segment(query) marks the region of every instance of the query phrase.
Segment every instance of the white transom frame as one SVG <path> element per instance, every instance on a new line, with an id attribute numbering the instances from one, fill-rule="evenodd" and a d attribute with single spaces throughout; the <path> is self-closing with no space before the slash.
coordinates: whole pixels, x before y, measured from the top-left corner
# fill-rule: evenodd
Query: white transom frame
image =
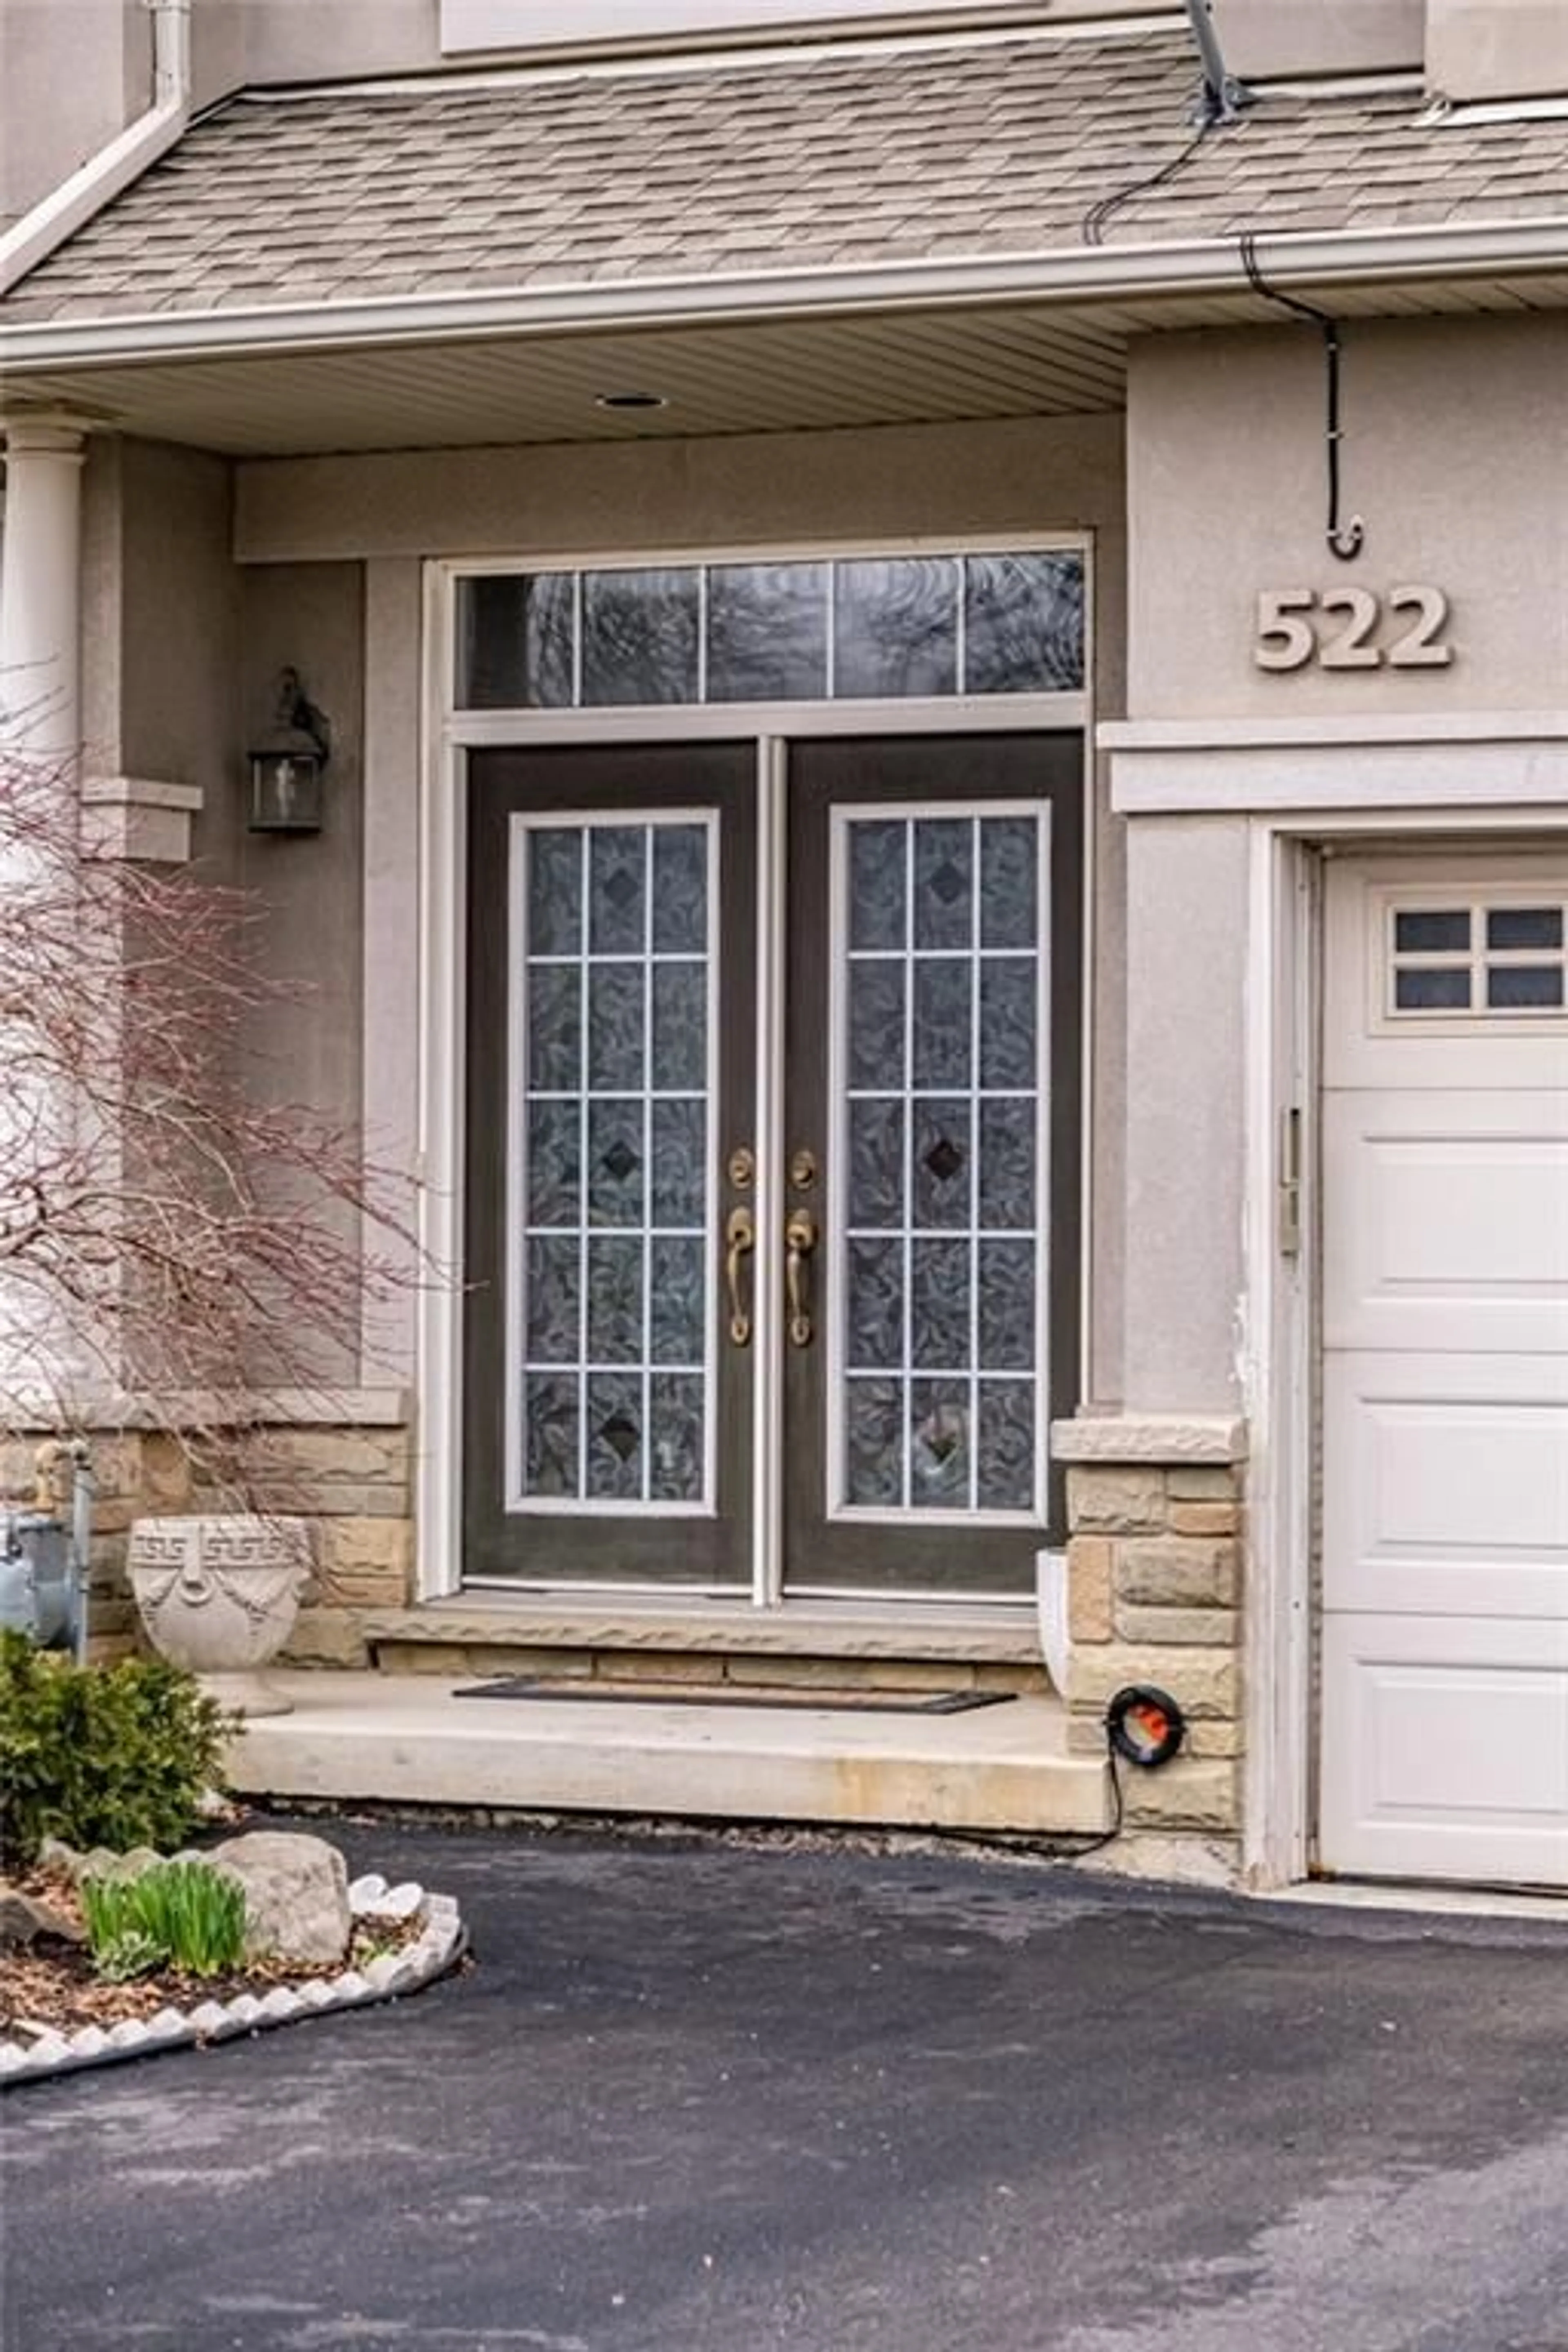
<path id="1" fill-rule="evenodd" d="M 1039 530 L 668 547 L 655 551 L 570 552 L 556 549 L 518 554 L 447 560 L 430 568 L 438 577 L 442 637 L 427 667 L 446 740 L 467 746 L 623 740 L 631 733 L 642 740 L 839 733 L 1011 730 L 1042 723 L 1088 731 L 1096 654 L 1094 551 L 1091 532 Z M 1000 693 L 784 699 L 463 708 L 457 701 L 457 597 L 461 583 L 476 578 L 699 570 L 700 607 L 706 614 L 707 572 L 730 566 L 815 563 L 832 567 L 847 562 L 1058 553 L 1077 555 L 1082 564 L 1082 688 Z M 705 692 L 706 626 L 699 630 L 700 697 Z M 961 653 L 964 603 L 959 594 L 956 615 Z M 574 667 L 581 645 L 574 631 Z"/>
<path id="2" fill-rule="evenodd" d="M 1039 1527 L 1046 1522 L 1049 1455 L 1049 1297 L 1053 1256 L 1050 1225 L 1051 1009 L 1051 812 L 1048 801 L 1001 799 L 889 801 L 836 803 L 831 822 L 828 966 L 828 1210 L 831 1241 L 825 1362 L 826 1517 L 835 1522 L 960 1528 Z M 856 1505 L 847 1502 L 846 1419 L 840 1408 L 849 1370 L 847 1335 L 849 1185 L 847 1118 L 848 839 L 855 823 L 981 818 L 1026 815 L 1037 826 L 1034 1216 L 1026 1236 L 1035 1250 L 1034 1407 L 1033 1490 L 1029 1507 L 1015 1509 Z M 899 1377 L 906 1406 L 910 1378 L 921 1376 L 911 1361 L 912 1307 L 906 1258 L 904 1338 Z M 973 1083 L 967 1092 L 978 1102 L 979 988 L 971 1007 Z M 971 1304 L 971 1394 L 978 1380 L 978 1282 Z M 914 1097 L 906 1075 L 904 1089 L 906 1206 Z M 972 1454 L 978 1442 L 977 1412 L 969 1435 Z M 978 1229 L 977 1208 L 968 1235 Z"/>
<path id="3" fill-rule="evenodd" d="M 421 750 L 417 823 L 416 1234 L 426 1263 L 452 1270 L 463 1264 L 463 1121 L 465 1099 L 467 758 L 480 748 L 728 740 L 755 745 L 759 782 L 758 1039 L 763 1059 L 757 1108 L 759 1256 L 782 1227 L 782 1078 L 784 918 L 774 900 L 783 881 L 786 752 L 790 741 L 820 738 L 1071 733 L 1080 741 L 1086 814 L 1083 867 L 1085 921 L 1080 967 L 1084 1100 L 1092 1100 L 1096 1049 L 1092 1015 L 1097 847 L 1094 694 L 1097 583 L 1093 531 L 1033 530 L 694 544 L 671 548 L 523 547 L 494 555 L 426 559 L 422 565 Z M 1082 553 L 1085 688 L 1018 695 L 460 712 L 455 709 L 457 582 L 467 575 L 560 569 L 663 567 L 682 562 L 754 562 L 1061 550 Z M 422 1601 L 447 1600 L 484 1582 L 462 1576 L 463 1391 L 460 1286 L 443 1279 L 425 1285 L 416 1304 L 413 1381 L 422 1441 L 415 1498 L 418 1591 Z M 752 1605 L 775 1608 L 784 1601 L 782 1532 L 783 1367 L 776 1343 L 774 1286 L 759 1265 L 753 1373 L 754 1494 Z M 1084 1217 L 1079 1244 L 1081 1287 L 1077 1345 L 1085 1377 L 1093 1310 L 1090 1219 Z M 1093 1136 L 1086 1118 L 1079 1154 L 1084 1200 L 1092 1199 Z M 507 1579 L 507 1591 L 550 1591 L 555 1580 Z M 708 1588 L 672 1581 L 668 1598 L 708 1598 Z M 886 1611 L 885 1593 L 837 1594 Z"/>

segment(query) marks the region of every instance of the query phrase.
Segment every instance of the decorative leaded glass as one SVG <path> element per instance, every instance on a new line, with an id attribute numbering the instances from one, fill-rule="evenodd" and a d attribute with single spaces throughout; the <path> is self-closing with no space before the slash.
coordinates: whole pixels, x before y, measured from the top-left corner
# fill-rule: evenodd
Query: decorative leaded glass
<path id="1" fill-rule="evenodd" d="M 710 831 L 706 819 L 619 819 L 517 824 L 513 986 L 520 1011 L 515 1078 L 520 1093 L 513 1193 L 520 1227 L 513 1254 L 516 1504 L 702 1507 L 709 1498 L 710 1390 Z"/>
<path id="2" fill-rule="evenodd" d="M 1085 563 L 1080 551 L 1058 550 L 967 554 L 892 555 L 465 576 L 457 585 L 457 708 L 468 710 L 879 699 L 1079 692 L 1085 684 Z"/>
<path id="3" fill-rule="evenodd" d="M 985 810 L 948 816 L 847 813 L 840 821 L 837 955 L 841 1017 L 835 1060 L 843 1215 L 834 1419 L 840 1433 L 838 1502 L 850 1509 L 962 1515 L 980 1510 L 1026 1517 L 1037 1513 L 1042 1248 L 1041 1073 L 1045 819 L 1036 810 Z"/>

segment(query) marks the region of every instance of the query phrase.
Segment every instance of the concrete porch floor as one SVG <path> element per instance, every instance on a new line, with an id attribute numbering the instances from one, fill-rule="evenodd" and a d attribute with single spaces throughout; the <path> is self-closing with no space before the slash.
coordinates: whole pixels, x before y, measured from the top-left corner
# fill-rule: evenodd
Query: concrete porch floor
<path id="1" fill-rule="evenodd" d="M 229 1753 L 229 1782 L 238 1794 L 276 1798 L 388 1801 L 464 1806 L 1047 1833 L 1095 1833 L 1109 1825 L 1108 1774 L 1100 1762 L 1067 1754 L 1066 1711 L 1056 1698 L 1027 1696 L 953 1716 L 841 1711 L 806 1706 L 713 1707 L 672 1701 L 458 1699 L 453 1694 L 477 1677 L 278 1671 L 267 1678 L 293 1703 L 291 1714 L 252 1719 Z"/>

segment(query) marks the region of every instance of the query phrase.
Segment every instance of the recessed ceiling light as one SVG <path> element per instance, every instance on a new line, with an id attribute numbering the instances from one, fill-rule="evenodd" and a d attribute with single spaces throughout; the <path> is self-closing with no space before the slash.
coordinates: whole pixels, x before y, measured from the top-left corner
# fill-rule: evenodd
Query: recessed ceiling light
<path id="1" fill-rule="evenodd" d="M 646 390 L 626 390 L 603 394 L 595 396 L 595 404 L 605 410 L 624 411 L 658 410 L 669 405 L 666 396 Z"/>

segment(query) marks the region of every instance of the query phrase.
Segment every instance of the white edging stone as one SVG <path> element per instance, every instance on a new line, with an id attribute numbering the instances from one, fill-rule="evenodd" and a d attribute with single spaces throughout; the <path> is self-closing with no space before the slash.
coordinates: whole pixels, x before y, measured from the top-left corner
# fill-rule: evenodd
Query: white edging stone
<path id="1" fill-rule="evenodd" d="M 462 1953 L 464 1932 L 456 1898 L 428 1892 L 408 1881 L 390 1888 L 384 1878 L 372 1874 L 355 1881 L 349 1893 L 355 1918 L 421 1919 L 421 1932 L 411 1944 L 327 1979 L 316 1978 L 274 1987 L 263 1997 L 243 1992 L 226 2004 L 206 2000 L 186 2013 L 167 2006 L 148 2019 L 123 2020 L 108 2030 L 90 2024 L 68 2036 L 51 2029 L 27 2041 L 0 2040 L 0 2087 L 12 2085 L 162 2051 L 236 2038 L 334 2011 L 372 2005 L 419 1990 L 448 1971 Z"/>

